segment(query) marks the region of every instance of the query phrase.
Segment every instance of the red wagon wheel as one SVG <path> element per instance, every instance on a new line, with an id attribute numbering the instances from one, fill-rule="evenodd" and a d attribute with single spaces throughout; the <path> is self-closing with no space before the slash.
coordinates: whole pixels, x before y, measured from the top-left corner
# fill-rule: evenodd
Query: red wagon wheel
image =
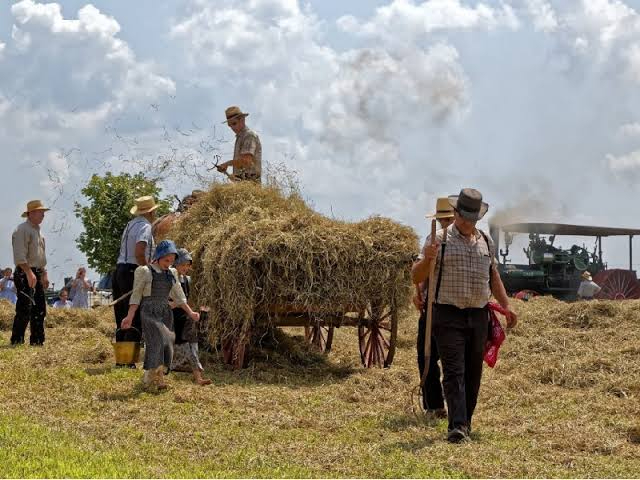
<path id="1" fill-rule="evenodd" d="M 594 278 L 594 282 L 598 284 L 602 289 L 596 297 L 602 299 L 618 300 L 629 299 L 640 299 L 640 283 L 636 277 L 635 273 L 627 270 L 617 269 L 613 269 L 598 273 Z"/>
<path id="2" fill-rule="evenodd" d="M 358 327 L 359 345 L 362 364 L 367 368 L 376 367 L 381 368 L 390 366 L 394 358 L 396 346 L 398 319 L 396 306 L 388 305 L 373 304 L 368 307 L 366 312 L 362 315 L 360 324 Z"/>
<path id="3" fill-rule="evenodd" d="M 331 349 L 335 327 L 332 325 L 328 326 L 322 325 L 320 321 L 316 321 L 310 326 L 305 326 L 305 340 L 312 346 L 316 348 L 319 352 L 329 353 Z"/>

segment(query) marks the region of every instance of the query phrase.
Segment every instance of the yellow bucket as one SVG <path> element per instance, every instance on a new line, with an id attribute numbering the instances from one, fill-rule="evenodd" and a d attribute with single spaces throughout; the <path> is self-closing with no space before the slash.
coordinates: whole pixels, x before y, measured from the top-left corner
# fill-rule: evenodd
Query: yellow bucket
<path id="1" fill-rule="evenodd" d="M 139 362 L 140 356 L 141 345 L 139 341 L 117 341 L 112 343 L 116 364 L 133 364 Z M 117 340 L 119 332 L 124 332 L 124 330 L 116 330 L 116 340 Z M 130 328 L 138 333 L 138 339 L 139 337 L 139 331 L 134 327 Z"/>
<path id="2" fill-rule="evenodd" d="M 127 341 L 123 342 L 111 342 L 114 350 L 115 360 L 117 364 L 131 364 L 138 363 L 140 358 L 140 354 L 141 346 L 139 342 L 134 342 Z"/>

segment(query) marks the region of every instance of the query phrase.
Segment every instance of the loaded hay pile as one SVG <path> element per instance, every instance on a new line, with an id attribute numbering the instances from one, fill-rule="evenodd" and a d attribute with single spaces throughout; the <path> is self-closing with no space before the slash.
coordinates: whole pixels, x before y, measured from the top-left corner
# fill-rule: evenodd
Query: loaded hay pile
<path id="1" fill-rule="evenodd" d="M 361 308 L 372 302 L 404 308 L 410 297 L 410 268 L 412 256 L 418 249 L 417 237 L 412 229 L 385 218 L 373 217 L 356 224 L 330 219 L 310 209 L 296 193 L 286 196 L 277 187 L 261 187 L 250 182 L 232 184 L 215 185 L 179 219 L 169 236 L 179 245 L 193 252 L 193 303 L 210 306 L 209 333 L 212 343 L 243 337 L 251 331 L 256 315 L 271 312 L 275 306 L 292 306 L 301 311 L 340 313 Z"/>

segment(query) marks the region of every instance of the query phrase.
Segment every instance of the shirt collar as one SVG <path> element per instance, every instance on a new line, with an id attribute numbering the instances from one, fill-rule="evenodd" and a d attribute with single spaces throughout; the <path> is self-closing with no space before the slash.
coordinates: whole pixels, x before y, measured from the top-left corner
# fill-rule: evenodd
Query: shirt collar
<path id="1" fill-rule="evenodd" d="M 241 131 L 236 134 L 236 137 L 239 137 L 243 135 L 248 131 L 248 127 L 245 126 Z"/>
<path id="2" fill-rule="evenodd" d="M 33 224 L 30 220 L 26 220 L 26 222 L 25 223 L 29 225 L 32 228 L 36 230 L 40 230 L 40 226 L 38 225 Z"/>
<path id="3" fill-rule="evenodd" d="M 463 238 L 468 238 L 461 234 L 461 233 L 455 224 L 454 222 L 451 226 L 452 235 Z M 478 237 L 479 239 L 480 234 L 477 228 L 474 228 L 473 236 L 477 239 Z"/>

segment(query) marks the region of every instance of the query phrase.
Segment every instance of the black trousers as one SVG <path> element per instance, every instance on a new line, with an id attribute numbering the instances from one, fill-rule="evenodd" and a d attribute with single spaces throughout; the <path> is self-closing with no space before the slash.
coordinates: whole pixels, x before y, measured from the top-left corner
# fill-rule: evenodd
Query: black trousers
<path id="1" fill-rule="evenodd" d="M 30 345 L 41 345 L 45 342 L 44 322 L 46 315 L 46 303 L 44 290 L 42 282 L 42 278 L 43 270 L 32 268 L 37 280 L 35 288 L 30 288 L 27 279 L 27 275 L 23 272 L 21 268 L 16 268 L 14 275 L 14 280 L 17 291 L 16 313 L 14 319 L 12 330 L 11 344 L 23 344 L 27 325 L 30 323 Z"/>
<path id="2" fill-rule="evenodd" d="M 473 414 L 476 406 L 481 382 L 484 352 L 488 333 L 489 319 L 488 308 L 478 308 L 462 309 L 449 305 L 434 305 L 434 321 L 433 328 L 443 368 L 443 385 L 448 408 L 449 429 L 464 427 L 470 428 Z"/>
<path id="3" fill-rule="evenodd" d="M 138 265 L 134 264 L 118 264 L 112 276 L 112 295 L 114 300 L 127 293 L 133 289 L 134 277 L 134 273 Z M 127 335 L 121 334 L 116 334 L 116 341 L 140 341 L 142 330 L 140 316 L 140 309 L 137 309 L 132 325 L 138 332 L 134 331 Z M 117 329 L 119 329 L 123 320 L 128 314 L 130 297 L 127 298 L 114 305 L 114 312 Z"/>
<path id="4" fill-rule="evenodd" d="M 443 388 L 441 382 L 441 372 L 438 362 L 439 358 L 439 354 L 435 338 L 432 334 L 431 339 L 431 353 L 428 373 L 422 390 L 423 400 L 422 398 L 424 410 L 435 409 L 440 409 L 444 408 Z M 420 377 L 421 379 L 425 368 L 425 351 L 426 319 L 426 309 L 424 309 L 419 318 L 418 325 L 417 348 L 417 354 Z"/>

